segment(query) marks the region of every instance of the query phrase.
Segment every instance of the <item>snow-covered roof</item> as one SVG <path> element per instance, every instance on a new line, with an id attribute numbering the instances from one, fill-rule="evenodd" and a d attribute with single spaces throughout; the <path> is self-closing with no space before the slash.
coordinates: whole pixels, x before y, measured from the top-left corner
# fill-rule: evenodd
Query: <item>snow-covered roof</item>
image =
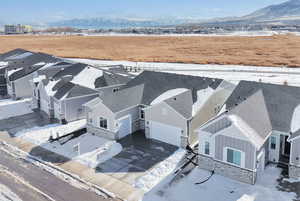
<path id="1" fill-rule="evenodd" d="M 215 91 L 215 90 L 210 87 L 208 87 L 208 88 L 200 90 L 197 91 L 197 101 L 193 104 L 192 109 L 192 116 L 196 115 L 196 114 L 199 110 L 206 102 Z"/>
<path id="2" fill-rule="evenodd" d="M 78 84 L 82 86 L 88 87 L 89 88 L 93 89 L 97 88 L 95 86 L 96 79 L 102 76 L 103 75 L 103 71 L 99 69 L 93 67 L 87 66 L 89 67 L 84 68 L 81 72 L 74 77 L 72 81 L 74 84 Z"/>
<path id="3" fill-rule="evenodd" d="M 8 62 L 6 62 L 0 61 L 0 67 L 5 66 L 9 65 L 8 64 Z"/>
<path id="4" fill-rule="evenodd" d="M 177 89 L 172 89 L 167 91 L 163 93 L 151 102 L 151 105 L 154 105 L 162 102 L 168 99 L 178 95 L 187 91 L 189 91 L 189 89 L 183 88 L 175 88 Z"/>
<path id="5" fill-rule="evenodd" d="M 26 52 L 22 54 L 19 54 L 13 55 L 7 58 L 6 60 L 12 60 L 23 59 L 29 56 L 30 56 L 34 54 L 30 52 Z"/>
<path id="6" fill-rule="evenodd" d="M 19 68 L 15 69 L 11 69 L 7 71 L 8 77 L 12 75 L 14 73 L 22 70 L 22 68 Z"/>

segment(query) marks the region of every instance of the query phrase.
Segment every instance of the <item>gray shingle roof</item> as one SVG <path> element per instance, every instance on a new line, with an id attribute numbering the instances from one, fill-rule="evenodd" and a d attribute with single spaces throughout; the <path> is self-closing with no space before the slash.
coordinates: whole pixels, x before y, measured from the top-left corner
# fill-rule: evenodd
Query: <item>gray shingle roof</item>
<path id="1" fill-rule="evenodd" d="M 231 109 L 228 113 L 228 115 L 235 115 L 242 119 L 245 123 L 253 129 L 260 137 L 261 138 L 255 138 L 254 142 L 258 147 L 262 146 L 272 130 L 272 127 L 264 96 L 262 90 L 258 90 L 258 91 L 249 97 L 245 100 L 244 100 L 238 105 Z M 249 131 L 248 130 L 249 134 L 254 134 Z"/>
<path id="2" fill-rule="evenodd" d="M 219 79 L 206 78 L 193 76 L 168 73 L 148 71 L 145 71 L 139 75 L 135 78 L 127 83 L 123 88 L 129 88 L 137 85 L 144 84 L 144 89 L 142 97 L 141 104 L 150 105 L 153 100 L 163 93 L 169 90 L 179 88 L 183 88 L 190 89 L 192 92 L 193 103 L 197 101 L 197 90 L 205 89 L 209 86 L 214 89 L 215 89 L 220 85 L 223 80 Z"/>
<path id="3" fill-rule="evenodd" d="M 133 78 L 133 77 L 129 75 L 127 76 L 122 75 L 124 72 L 124 74 L 127 73 L 122 71 L 122 74 L 118 74 L 121 72 L 119 71 L 117 72 L 113 70 L 112 72 L 105 70 L 103 70 L 103 76 L 97 79 L 96 78 L 95 84 L 96 88 L 100 88 L 103 87 L 116 85 L 125 84 Z"/>
<path id="4" fill-rule="evenodd" d="M 271 122 L 273 130 L 277 130 L 277 131 L 289 133 L 291 129 L 291 123 L 294 110 L 300 103 L 300 88 L 296 87 L 278 85 L 262 83 L 246 81 L 241 81 L 226 102 L 226 106 L 227 110 L 229 110 L 259 90 L 261 90 L 265 100 Z"/>
<path id="5" fill-rule="evenodd" d="M 141 103 L 142 96 L 144 88 L 144 87 L 143 83 L 142 85 L 139 85 L 124 89 L 113 93 L 109 93 L 103 96 L 101 96 L 101 98 L 103 102 L 107 107 L 111 109 L 112 112 L 118 112 L 127 108 L 138 105 Z"/>
<path id="6" fill-rule="evenodd" d="M 84 70 L 88 65 L 87 64 L 77 63 L 72 65 L 71 66 L 60 71 L 56 74 L 53 77 L 53 79 L 57 80 L 65 76 L 72 76 L 74 77 Z"/>
<path id="7" fill-rule="evenodd" d="M 9 78 L 10 81 L 14 81 L 34 72 L 43 67 L 45 65 L 34 65 L 41 62 L 50 63 L 57 62 L 59 59 L 47 54 L 41 53 L 34 53 L 34 54 L 23 59 L 18 60 L 18 62 L 16 63 L 9 64 L 7 68 L 10 69 L 18 69 L 20 68 L 21 70 L 15 72 L 10 75 Z"/>
<path id="8" fill-rule="evenodd" d="M 83 86 L 77 85 L 71 82 L 67 82 L 61 81 L 60 82 L 56 84 L 56 92 L 54 95 L 55 98 L 59 100 L 63 98 L 70 98 L 87 95 L 96 94 L 99 92 L 97 91 Z"/>
<path id="9" fill-rule="evenodd" d="M 192 99 L 192 95 L 191 90 L 189 90 L 187 91 L 182 93 L 168 99 L 163 102 L 165 102 L 185 118 L 188 119 L 192 117 L 192 106 L 193 104 Z"/>
<path id="10" fill-rule="evenodd" d="M 15 55 L 19 55 L 27 52 L 31 52 L 20 48 L 17 49 L 15 49 L 8 52 L 4 53 L 0 55 L 0 61 L 4 61 L 5 59 Z"/>

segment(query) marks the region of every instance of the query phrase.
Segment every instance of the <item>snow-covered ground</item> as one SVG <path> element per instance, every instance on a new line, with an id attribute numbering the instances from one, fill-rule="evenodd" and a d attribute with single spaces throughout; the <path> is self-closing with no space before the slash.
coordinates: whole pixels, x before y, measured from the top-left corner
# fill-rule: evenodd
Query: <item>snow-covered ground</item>
<path id="1" fill-rule="evenodd" d="M 31 108 L 31 99 L 25 99 L 17 101 L 10 99 L 3 99 L 5 100 L 0 100 L 0 120 L 16 116 L 24 115 L 25 114 L 31 113 L 33 112 Z"/>
<path id="2" fill-rule="evenodd" d="M 50 143 L 49 140 L 50 136 L 56 137 L 65 135 L 81 128 L 85 126 L 86 122 L 85 120 L 79 120 L 81 121 L 72 122 L 66 125 L 62 125 L 56 124 L 50 125 L 43 127 L 38 127 L 22 131 L 16 134 L 16 136 L 26 141 L 33 143 L 46 149 L 53 152 L 66 157 L 72 160 L 75 160 L 89 167 L 94 168 L 99 164 L 107 160 L 120 153 L 122 149 L 121 145 L 115 141 L 109 140 L 87 133 L 76 138 L 70 139 L 71 136 L 63 138 L 61 140 Z"/>
<path id="3" fill-rule="evenodd" d="M 290 201 L 294 200 L 296 195 L 295 193 L 279 191 L 277 188 L 278 184 L 277 180 L 280 176 L 282 170 L 272 166 L 268 166 L 265 171 L 264 175 L 260 177 L 255 185 L 244 184 L 218 175 L 213 175 L 210 180 L 202 184 L 196 185 L 195 183 L 205 180 L 210 174 L 210 172 L 196 168 L 187 176 L 173 182 L 171 182 L 173 176 L 171 176 L 162 183 L 157 186 L 151 191 L 144 195 L 143 201 L 215 201 Z"/>
<path id="4" fill-rule="evenodd" d="M 268 83 L 281 84 L 286 84 L 296 86 L 300 86 L 300 68 L 273 67 L 248 66 L 232 65 L 211 65 L 193 64 L 171 63 L 144 62 L 117 61 L 100 60 L 82 59 L 70 59 L 73 61 L 85 63 L 91 65 L 100 66 L 117 65 L 121 64 L 127 66 L 135 67 L 146 70 L 150 70 L 167 72 L 205 77 L 218 78 L 224 79 L 228 81 L 237 82 L 241 80 L 255 81 L 259 81 Z"/>
<path id="5" fill-rule="evenodd" d="M 173 154 L 165 160 L 156 165 L 156 166 L 148 171 L 145 175 L 141 177 L 136 180 L 134 186 L 143 190 L 146 192 L 150 191 L 152 188 L 158 184 L 164 179 L 178 168 L 179 163 L 181 162 L 184 157 L 186 153 L 186 151 L 182 149 L 179 149 Z"/>
<path id="6" fill-rule="evenodd" d="M 55 138 L 68 134 L 81 129 L 85 127 L 86 125 L 86 120 L 77 120 L 79 121 L 74 121 L 69 123 L 65 125 L 59 124 L 52 124 L 41 127 L 36 127 L 20 131 L 14 136 L 26 139 L 35 144 L 39 145 L 45 143 L 52 135 L 54 139 Z"/>
<path id="7" fill-rule="evenodd" d="M 0 182 L 0 200 L 3 201 L 23 201 L 20 198 L 7 187 L 3 185 Z"/>

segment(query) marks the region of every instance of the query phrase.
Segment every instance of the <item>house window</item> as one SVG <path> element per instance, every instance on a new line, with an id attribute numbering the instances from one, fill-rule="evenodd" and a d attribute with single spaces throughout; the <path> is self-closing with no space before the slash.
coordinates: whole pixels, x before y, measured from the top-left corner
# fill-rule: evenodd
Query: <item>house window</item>
<path id="1" fill-rule="evenodd" d="M 239 151 L 228 148 L 227 149 L 227 162 L 230 163 L 240 166 L 241 166 L 242 153 Z"/>
<path id="2" fill-rule="evenodd" d="M 211 154 L 210 153 L 210 143 L 209 142 L 205 142 L 205 148 L 204 153 L 207 155 Z"/>
<path id="3" fill-rule="evenodd" d="M 100 117 L 100 128 L 108 129 L 106 128 L 108 128 L 107 123 L 107 119 Z"/>
<path id="4" fill-rule="evenodd" d="M 145 118 L 145 112 L 143 108 L 140 108 L 140 119 L 144 120 Z"/>
<path id="5" fill-rule="evenodd" d="M 270 142 L 271 140 L 270 145 L 271 149 L 275 150 L 276 148 L 276 137 L 275 136 L 271 136 L 271 138 Z"/>

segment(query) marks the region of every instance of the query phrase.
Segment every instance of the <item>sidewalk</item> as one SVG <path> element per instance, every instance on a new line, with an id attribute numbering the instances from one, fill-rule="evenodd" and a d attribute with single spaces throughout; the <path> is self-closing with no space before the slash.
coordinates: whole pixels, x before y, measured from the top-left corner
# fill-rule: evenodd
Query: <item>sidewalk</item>
<path id="1" fill-rule="evenodd" d="M 95 170 L 81 164 L 75 161 L 65 160 L 57 160 L 60 161 L 67 161 L 65 162 L 59 162 L 52 164 L 72 174 L 77 175 L 82 179 L 87 182 L 91 183 L 115 195 L 119 198 L 123 200 L 130 201 L 138 201 L 142 199 L 144 193 L 142 190 L 135 188 L 127 183 L 116 179 L 108 174 L 100 173 L 95 171 Z M 37 146 L 25 141 L 18 138 L 11 138 L 7 132 L 0 132 L 0 141 L 3 141 L 22 150 L 23 151 L 29 153 Z M 55 154 L 43 149 L 43 152 L 49 152 L 50 155 Z"/>

